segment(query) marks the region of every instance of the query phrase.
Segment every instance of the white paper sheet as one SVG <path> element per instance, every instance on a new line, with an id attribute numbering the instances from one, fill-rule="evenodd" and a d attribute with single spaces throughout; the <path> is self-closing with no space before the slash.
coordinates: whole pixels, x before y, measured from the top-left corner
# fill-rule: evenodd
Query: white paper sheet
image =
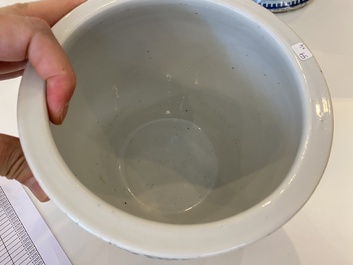
<path id="1" fill-rule="evenodd" d="M 0 265 L 20 265 L 24 264 L 33 265 L 71 265 L 71 263 L 32 202 L 30 198 L 22 186 L 15 181 L 10 181 L 0 176 Z"/>

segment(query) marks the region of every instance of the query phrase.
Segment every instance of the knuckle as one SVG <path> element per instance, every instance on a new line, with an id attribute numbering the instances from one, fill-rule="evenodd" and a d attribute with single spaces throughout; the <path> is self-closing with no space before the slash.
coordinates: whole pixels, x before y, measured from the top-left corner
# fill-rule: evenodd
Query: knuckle
<path id="1" fill-rule="evenodd" d="M 44 20 L 40 18 L 34 17 L 25 17 L 25 23 L 29 26 L 32 31 L 32 32 L 45 34 L 46 35 L 51 34 L 51 29 L 48 23 Z"/>

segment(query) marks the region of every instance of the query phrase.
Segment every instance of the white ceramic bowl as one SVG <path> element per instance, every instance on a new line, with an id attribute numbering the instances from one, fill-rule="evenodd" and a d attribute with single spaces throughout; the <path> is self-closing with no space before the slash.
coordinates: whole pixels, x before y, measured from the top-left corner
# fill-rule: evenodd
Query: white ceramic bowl
<path id="1" fill-rule="evenodd" d="M 318 64 L 306 49 L 302 55 L 291 47 L 302 42 L 297 35 L 272 14 L 251 1 L 234 1 L 101 0 L 87 2 L 62 19 L 54 28 L 55 34 L 66 50 L 76 72 L 78 81 L 65 124 L 58 127 L 49 125 L 45 97 L 45 83 L 39 79 L 31 66 L 27 67 L 21 84 L 18 105 L 18 120 L 21 143 L 30 166 L 38 180 L 51 199 L 76 222 L 94 234 L 126 250 L 144 255 L 169 259 L 179 259 L 209 256 L 241 247 L 264 237 L 279 228 L 301 208 L 315 189 L 324 171 L 329 155 L 333 131 L 332 109 L 328 89 Z"/>

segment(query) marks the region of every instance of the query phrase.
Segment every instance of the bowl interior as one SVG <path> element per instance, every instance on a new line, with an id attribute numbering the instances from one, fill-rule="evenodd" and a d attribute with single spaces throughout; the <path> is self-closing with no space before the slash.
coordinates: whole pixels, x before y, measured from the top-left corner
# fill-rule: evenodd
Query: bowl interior
<path id="1" fill-rule="evenodd" d="M 175 2 L 161 3 L 152 1 L 147 4 L 140 2 L 123 4 L 103 12 L 78 29 L 63 45 L 67 52 L 77 75 L 77 87 L 70 105 L 70 111 L 63 125 L 51 127 L 54 139 L 63 158 L 77 179 L 97 196 L 116 208 L 142 218 L 166 223 L 183 224 L 204 223 L 223 219 L 240 213 L 259 203 L 275 191 L 285 179 L 296 158 L 302 137 L 304 112 L 299 84 L 291 63 L 278 42 L 265 28 L 244 15 L 210 2 L 190 1 L 187 5 Z"/>

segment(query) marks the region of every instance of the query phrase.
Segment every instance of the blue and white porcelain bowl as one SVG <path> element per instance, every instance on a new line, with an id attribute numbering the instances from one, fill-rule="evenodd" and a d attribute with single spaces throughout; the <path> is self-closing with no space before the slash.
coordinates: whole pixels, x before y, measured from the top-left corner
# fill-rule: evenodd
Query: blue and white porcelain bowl
<path id="1" fill-rule="evenodd" d="M 30 65 L 26 68 L 20 88 L 18 104 L 18 123 L 21 143 L 30 167 L 40 184 L 52 200 L 77 223 L 97 236 L 119 247 L 138 254 L 167 259 L 184 259 L 210 256 L 239 248 L 265 237 L 283 225 L 304 205 L 318 184 L 327 163 L 331 146 L 333 130 L 332 107 L 328 89 L 320 68 L 309 49 L 297 35 L 274 15 L 252 1 L 236 0 L 97 0 L 86 2 L 60 21 L 53 30 L 71 60 L 77 76 L 77 87 L 64 124 L 58 127 L 49 125 L 45 96 L 45 82 L 39 78 Z"/>
<path id="2" fill-rule="evenodd" d="M 302 7 L 309 3 L 310 0 L 252 0 L 255 2 L 268 9 L 273 12 L 279 12 L 288 11 Z"/>

